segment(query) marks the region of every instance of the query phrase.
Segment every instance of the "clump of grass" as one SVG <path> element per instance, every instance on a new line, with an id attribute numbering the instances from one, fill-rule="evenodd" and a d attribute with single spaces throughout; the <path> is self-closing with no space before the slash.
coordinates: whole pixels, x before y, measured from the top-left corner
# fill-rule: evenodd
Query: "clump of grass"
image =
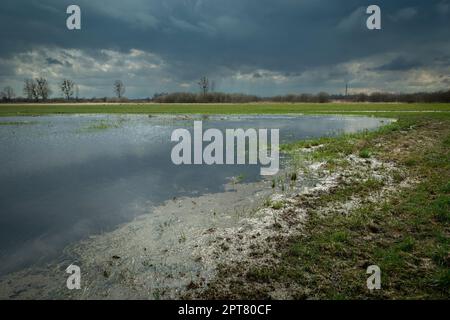
<path id="1" fill-rule="evenodd" d="M 349 236 L 348 232 L 341 230 L 342 231 L 337 231 L 331 234 L 330 238 L 331 242 L 344 243 L 348 241 L 349 237 Z"/>
<path id="2" fill-rule="evenodd" d="M 274 210 L 278 210 L 282 208 L 283 208 L 284 204 L 283 201 L 276 201 L 271 203 L 271 208 L 276 209 Z"/>
<path id="3" fill-rule="evenodd" d="M 405 166 L 410 167 L 416 166 L 418 164 L 417 159 L 412 158 L 408 158 L 404 160 L 403 163 Z"/>
<path id="4" fill-rule="evenodd" d="M 439 195 L 433 202 L 432 206 L 434 213 L 435 218 L 440 222 L 445 223 L 450 223 L 450 195 Z"/>
<path id="5" fill-rule="evenodd" d="M 182 244 L 180 243 L 185 243 L 187 239 L 187 238 L 184 232 L 182 232 L 178 240 L 179 243 Z"/>
<path id="6" fill-rule="evenodd" d="M 284 202 L 282 201 L 273 201 L 269 198 L 267 198 L 264 203 L 264 206 L 270 208 L 277 210 L 278 210 L 284 207 Z"/>
<path id="7" fill-rule="evenodd" d="M 271 201 L 270 197 L 266 199 L 265 198 L 264 204 L 263 202 L 264 207 L 270 207 L 272 203 L 272 199 Z"/>
<path id="8" fill-rule="evenodd" d="M 85 128 L 81 131 L 93 132 L 91 131 L 101 131 L 111 129 L 120 128 L 125 120 L 121 118 L 116 121 L 104 120 L 96 121 Z"/>
<path id="9" fill-rule="evenodd" d="M 399 243 L 398 247 L 401 251 L 406 252 L 411 252 L 414 248 L 415 244 L 415 240 L 412 237 L 408 236 Z"/>
<path id="10" fill-rule="evenodd" d="M 247 280 L 257 282 L 268 282 L 270 281 L 278 278 L 277 271 L 271 268 L 267 267 L 262 267 L 258 268 L 254 268 L 249 270 L 246 275 Z"/>
<path id="11" fill-rule="evenodd" d="M 371 152 L 367 149 L 362 149 L 359 153 L 359 157 L 366 159 L 370 158 L 371 156 Z"/>

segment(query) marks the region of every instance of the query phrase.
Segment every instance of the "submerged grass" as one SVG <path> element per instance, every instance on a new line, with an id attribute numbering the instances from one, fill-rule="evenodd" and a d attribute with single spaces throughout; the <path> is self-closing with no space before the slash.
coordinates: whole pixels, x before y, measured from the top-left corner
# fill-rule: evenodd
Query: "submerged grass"
<path id="1" fill-rule="evenodd" d="M 121 127 L 126 120 L 121 118 L 117 120 L 104 120 L 94 121 L 89 125 L 85 127 L 80 130 L 82 132 L 90 132 L 101 131 L 111 129 L 116 129 Z"/>
<path id="2" fill-rule="evenodd" d="M 36 124 L 39 122 L 29 121 L 0 121 L 0 126 L 15 126 L 32 125 Z"/>

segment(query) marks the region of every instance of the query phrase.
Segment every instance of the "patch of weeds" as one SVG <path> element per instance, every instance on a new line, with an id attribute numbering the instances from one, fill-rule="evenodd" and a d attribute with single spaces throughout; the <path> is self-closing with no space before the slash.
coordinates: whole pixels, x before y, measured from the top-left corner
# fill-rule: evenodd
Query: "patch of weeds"
<path id="1" fill-rule="evenodd" d="M 374 253 L 375 261 L 379 261 L 380 267 L 384 271 L 388 272 L 392 271 L 393 272 L 401 270 L 405 268 L 405 262 L 404 255 L 399 248 L 392 247 L 390 248 L 380 248 L 376 249 Z"/>
<path id="2" fill-rule="evenodd" d="M 341 230 L 342 231 L 337 231 L 331 234 L 330 239 L 331 242 L 345 243 L 348 242 L 349 236 L 348 232 Z"/>
<path id="3" fill-rule="evenodd" d="M 297 174 L 298 173 L 294 172 L 292 174 L 291 172 L 290 179 L 292 181 L 296 181 L 298 177 L 297 178 Z"/>
<path id="4" fill-rule="evenodd" d="M 279 209 L 283 208 L 284 204 L 284 202 L 282 201 L 276 201 L 271 203 L 271 208 L 275 210 L 279 210 Z"/>
<path id="5" fill-rule="evenodd" d="M 105 120 L 95 121 L 88 126 L 81 130 L 81 131 L 90 132 L 101 131 L 111 129 L 116 129 L 121 127 L 122 125 L 126 120 L 121 118 L 115 121 L 107 120 Z"/>
<path id="6" fill-rule="evenodd" d="M 413 158 L 408 158 L 404 160 L 403 164 L 408 167 L 412 167 L 417 165 L 417 159 Z"/>
<path id="7" fill-rule="evenodd" d="M 436 198 L 433 202 L 432 207 L 434 211 L 434 215 L 436 219 L 440 222 L 445 223 L 450 223 L 450 196 L 448 195 L 440 195 L 440 196 Z"/>
<path id="8" fill-rule="evenodd" d="M 414 248 L 416 242 L 415 241 L 412 237 L 408 236 L 399 243 L 397 247 L 398 247 L 398 249 L 404 252 L 412 252 Z"/>
<path id="9" fill-rule="evenodd" d="M 273 269 L 268 267 L 261 267 L 259 268 L 254 268 L 250 270 L 246 273 L 246 279 L 253 282 L 269 282 L 278 278 L 277 272 Z"/>
<path id="10" fill-rule="evenodd" d="M 445 294 L 450 294 L 450 268 L 446 268 L 446 269 L 441 270 L 434 275 L 432 280 L 431 281 L 433 285 L 440 289 L 444 291 Z"/>
<path id="11" fill-rule="evenodd" d="M 180 243 L 185 243 L 187 239 L 185 234 L 186 233 L 182 232 L 178 240 L 179 243 L 182 244 Z"/>
<path id="12" fill-rule="evenodd" d="M 241 183 L 243 180 L 244 182 L 245 176 L 244 174 L 241 174 L 237 176 L 236 179 L 237 183 Z"/>
<path id="13" fill-rule="evenodd" d="M 367 149 L 362 149 L 359 153 L 359 157 L 366 159 L 370 158 L 371 156 L 371 152 Z"/>
<path id="14" fill-rule="evenodd" d="M 269 197 L 265 199 L 263 205 L 265 207 L 270 207 L 272 203 L 272 201 L 270 197 Z"/>
<path id="15" fill-rule="evenodd" d="M 157 288 L 152 291 L 152 295 L 155 301 L 156 300 L 161 300 L 162 293 L 161 289 Z"/>
<path id="16" fill-rule="evenodd" d="M 437 245 L 432 254 L 432 258 L 433 262 L 442 267 L 446 267 L 450 268 L 450 247 L 447 245 Z"/>

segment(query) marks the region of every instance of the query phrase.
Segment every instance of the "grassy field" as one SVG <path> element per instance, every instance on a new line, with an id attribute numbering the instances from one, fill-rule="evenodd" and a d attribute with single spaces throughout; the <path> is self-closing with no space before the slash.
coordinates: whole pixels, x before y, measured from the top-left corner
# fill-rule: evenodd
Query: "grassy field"
<path id="1" fill-rule="evenodd" d="M 373 157 L 392 162 L 405 170 L 406 175 L 393 177 L 400 182 L 407 178 L 417 180 L 416 185 L 378 203 L 368 203 L 350 211 L 348 215 L 334 215 L 323 217 L 312 213 L 307 225 L 305 236 L 294 239 L 286 248 L 283 258 L 284 264 L 276 271 L 281 277 L 292 276 L 304 286 L 311 289 L 307 294 L 323 298 L 363 298 L 411 299 L 450 298 L 450 117 L 446 115 L 434 116 L 399 116 L 399 122 L 374 132 L 324 141 L 326 147 L 315 154 L 316 159 L 329 162 L 340 158 L 344 154 L 354 154 L 364 157 Z M 344 200 L 354 196 L 369 197 L 383 186 L 377 182 L 367 181 L 341 187 L 332 194 L 322 196 L 315 202 L 318 206 Z M 380 292 L 369 293 L 361 284 L 367 276 L 360 272 L 374 262 L 383 270 L 384 287 Z M 317 272 L 315 277 L 304 277 L 308 270 Z M 299 292 L 300 298 L 306 292 Z"/>
<path id="2" fill-rule="evenodd" d="M 55 114 L 85 114 L 94 113 L 117 114 L 168 114 L 172 113 L 187 114 L 275 114 L 298 113 L 340 113 L 353 114 L 373 112 L 382 117 L 386 112 L 388 116 L 391 112 L 425 112 L 438 111 L 450 112 L 450 104 L 389 104 L 383 103 L 379 104 L 353 103 L 340 104 L 340 103 L 317 104 L 285 103 L 251 103 L 249 104 L 27 104 L 23 105 L 15 104 L 0 104 L 0 116 L 29 116 Z"/>
<path id="3" fill-rule="evenodd" d="M 322 147 L 311 153 L 311 159 L 325 163 L 328 170 L 338 172 L 348 169 L 347 157 L 351 155 L 393 163 L 402 173 L 392 174 L 393 185 L 387 186 L 382 180 L 362 180 L 352 177 L 329 192 L 298 198 L 296 206 L 306 208 L 308 217 L 300 235 L 291 236 L 287 241 L 282 237 L 273 240 L 273 250 L 255 248 L 250 256 L 265 257 L 253 264 L 248 262 L 224 265 L 219 268 L 219 275 L 203 292 L 187 297 L 214 299 L 272 299 L 274 292 L 282 292 L 285 296 L 296 299 L 450 299 L 450 113 L 413 114 L 391 113 L 399 120 L 376 131 L 298 142 L 283 147 L 285 151 L 295 153 L 301 148 L 321 145 Z M 366 288 L 366 268 L 373 264 L 380 266 L 382 273 L 382 289 L 371 292 Z M 334 208 L 358 198 L 360 205 L 344 210 L 346 214 L 334 213 Z M 368 201 L 390 187 L 391 191 L 377 201 Z M 411 186 L 403 189 L 399 188 L 403 181 L 415 181 Z"/>

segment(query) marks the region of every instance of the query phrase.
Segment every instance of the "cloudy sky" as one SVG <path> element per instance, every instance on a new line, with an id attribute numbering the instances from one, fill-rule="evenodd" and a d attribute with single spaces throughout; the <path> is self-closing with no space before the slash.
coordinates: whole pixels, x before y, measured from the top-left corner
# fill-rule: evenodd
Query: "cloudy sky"
<path id="1" fill-rule="evenodd" d="M 450 0 L 341 0 L 72 0 L 2 0 L 0 8 L 0 88 L 10 84 L 20 96 L 24 78 L 43 76 L 49 79 L 55 96 L 60 96 L 57 84 L 64 78 L 73 79 L 80 87 L 80 96 L 89 97 L 113 96 L 112 85 L 115 79 L 121 79 L 127 87 L 126 97 L 139 98 L 152 96 L 156 92 L 199 91 L 197 80 L 204 75 L 215 82 L 216 91 L 239 92 L 269 96 L 278 94 L 327 91 L 331 93 L 343 93 L 346 81 L 354 92 L 371 92 L 381 90 L 395 92 L 431 91 L 450 88 Z M 382 12 L 382 30 L 371 31 L 366 28 L 366 8 L 372 4 L 380 5 Z M 71 4 L 79 5 L 82 12 L 82 30 L 69 31 L 66 26 L 66 7 Z"/>

